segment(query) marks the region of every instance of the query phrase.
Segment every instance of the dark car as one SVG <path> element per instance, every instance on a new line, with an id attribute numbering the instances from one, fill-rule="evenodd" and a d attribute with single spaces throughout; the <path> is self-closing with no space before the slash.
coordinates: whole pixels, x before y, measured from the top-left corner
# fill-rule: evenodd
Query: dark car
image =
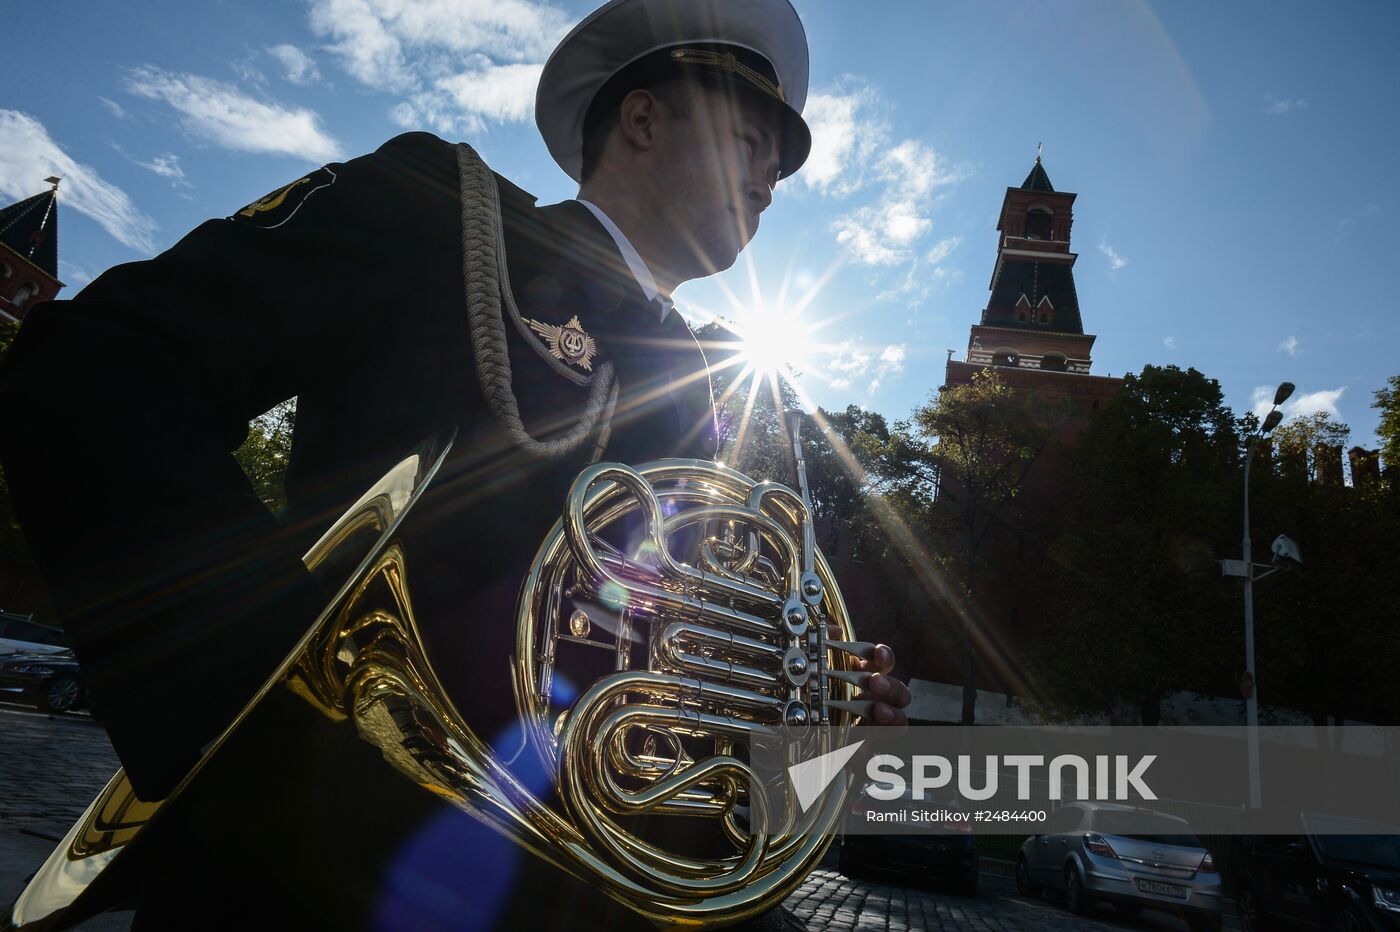
<path id="1" fill-rule="evenodd" d="M 921 834 L 862 834 L 844 833 L 840 839 L 839 854 L 840 871 L 849 875 L 879 870 L 892 871 L 926 882 L 943 883 L 956 893 L 967 896 L 977 896 L 980 865 L 974 835 L 966 822 L 952 823 L 932 823 L 926 832 Z M 868 806 L 867 787 L 852 799 L 852 819 L 858 824 L 864 820 L 864 811 Z M 924 804 L 906 796 L 911 808 L 923 808 Z M 944 809 L 957 810 L 957 802 L 950 802 Z"/>
<path id="2" fill-rule="evenodd" d="M 34 621 L 33 616 L 0 611 L 0 654 L 21 653 L 55 653 L 67 651 L 62 630 Z"/>
<path id="3" fill-rule="evenodd" d="M 0 655 L 0 697 L 19 698 L 32 703 L 43 711 L 64 712 L 83 707 L 88 702 L 81 669 L 70 650 L 51 653 L 21 652 Z"/>
<path id="4" fill-rule="evenodd" d="M 1240 877 L 1236 894 L 1237 910 L 1243 932 L 1280 929 L 1379 930 L 1400 930 L 1400 838 L 1394 828 L 1316 814 L 1301 815 L 1298 834 L 1245 836 L 1241 841 Z M 1373 828 L 1376 834 L 1351 834 Z"/>

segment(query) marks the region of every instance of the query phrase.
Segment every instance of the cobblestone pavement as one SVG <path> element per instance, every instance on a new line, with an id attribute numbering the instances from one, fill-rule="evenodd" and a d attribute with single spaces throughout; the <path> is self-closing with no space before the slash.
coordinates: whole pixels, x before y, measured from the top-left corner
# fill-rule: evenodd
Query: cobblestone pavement
<path id="1" fill-rule="evenodd" d="M 50 715 L 24 710 L 16 706 L 0 705 L 0 909 L 6 908 L 119 766 L 103 728 L 85 714 Z M 119 913 L 95 918 L 77 926 L 85 932 L 125 932 L 131 925 L 131 913 Z"/>
<path id="2" fill-rule="evenodd" d="M 1180 932 L 1187 927 L 1179 918 L 1148 910 L 1132 921 L 1115 919 L 1111 909 L 1102 906 L 1099 915 L 1079 918 L 1051 900 L 1023 898 L 1016 894 L 1012 878 L 982 874 L 978 897 L 957 896 L 942 890 L 862 877 L 849 877 L 836 870 L 834 857 L 829 856 L 801 888 L 786 901 L 785 906 L 814 932 L 916 932 L 920 930 L 976 930 L 980 932 L 1087 932 L 1091 930 L 1143 930 Z M 1226 917 L 1226 930 L 1238 929 L 1232 917 Z"/>
<path id="3" fill-rule="evenodd" d="M 51 716 L 0 705 L 0 910 L 7 906 L 116 769 L 118 764 L 102 728 L 84 715 Z M 848 877 L 837 870 L 834 851 L 784 906 L 813 932 L 917 932 L 921 930 L 971 929 L 980 932 L 1055 932 L 1062 930 L 1143 930 L 1180 932 L 1185 926 L 1177 919 L 1149 911 L 1132 921 L 1118 921 L 1107 908 L 1097 917 L 1075 917 L 1051 901 L 1017 897 L 1011 880 L 984 870 L 979 897 L 962 897 L 934 888 L 908 886 L 885 877 Z M 79 927 L 86 932 L 125 932 L 130 926 L 130 913 L 118 913 L 93 919 Z M 1235 928 L 1231 918 L 1225 928 Z"/>

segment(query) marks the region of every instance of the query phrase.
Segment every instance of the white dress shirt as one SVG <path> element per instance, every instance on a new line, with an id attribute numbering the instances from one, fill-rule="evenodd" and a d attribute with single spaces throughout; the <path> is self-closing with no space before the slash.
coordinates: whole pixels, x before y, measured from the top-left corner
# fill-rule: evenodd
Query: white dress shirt
<path id="1" fill-rule="evenodd" d="M 660 308 L 660 319 L 663 323 L 674 304 L 670 298 L 659 293 L 653 276 L 644 261 L 625 235 L 605 212 L 598 205 L 580 198 L 576 200 L 589 210 L 613 238 L 624 260 L 647 299 L 658 304 Z"/>

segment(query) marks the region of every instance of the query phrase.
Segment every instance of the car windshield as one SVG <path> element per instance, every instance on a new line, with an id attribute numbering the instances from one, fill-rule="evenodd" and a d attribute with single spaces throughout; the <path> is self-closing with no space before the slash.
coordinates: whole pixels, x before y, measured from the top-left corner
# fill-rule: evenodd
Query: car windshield
<path id="1" fill-rule="evenodd" d="M 1185 821 L 1161 814 L 1149 812 L 1123 812 L 1107 810 L 1096 812 L 1093 819 L 1093 829 L 1098 832 L 1131 838 L 1151 843 L 1201 847 L 1200 841 L 1190 830 L 1189 826 Z"/>
<path id="2" fill-rule="evenodd" d="M 1400 834 L 1396 834 L 1396 827 L 1345 817 L 1308 813 L 1303 816 L 1304 825 L 1323 856 L 1328 858 L 1400 870 Z"/>
<path id="3" fill-rule="evenodd" d="M 1314 839 L 1323 855 L 1329 858 L 1400 870 L 1400 835 L 1317 835 Z"/>

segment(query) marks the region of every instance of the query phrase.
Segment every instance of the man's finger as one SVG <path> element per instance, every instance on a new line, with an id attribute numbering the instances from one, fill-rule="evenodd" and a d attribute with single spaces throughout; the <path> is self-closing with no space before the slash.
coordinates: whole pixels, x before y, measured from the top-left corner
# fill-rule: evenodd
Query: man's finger
<path id="1" fill-rule="evenodd" d="M 877 674 L 872 675 L 869 685 L 869 691 L 872 697 L 897 709 L 902 709 L 908 706 L 912 700 L 912 694 L 908 686 L 898 679 L 887 674 Z"/>

